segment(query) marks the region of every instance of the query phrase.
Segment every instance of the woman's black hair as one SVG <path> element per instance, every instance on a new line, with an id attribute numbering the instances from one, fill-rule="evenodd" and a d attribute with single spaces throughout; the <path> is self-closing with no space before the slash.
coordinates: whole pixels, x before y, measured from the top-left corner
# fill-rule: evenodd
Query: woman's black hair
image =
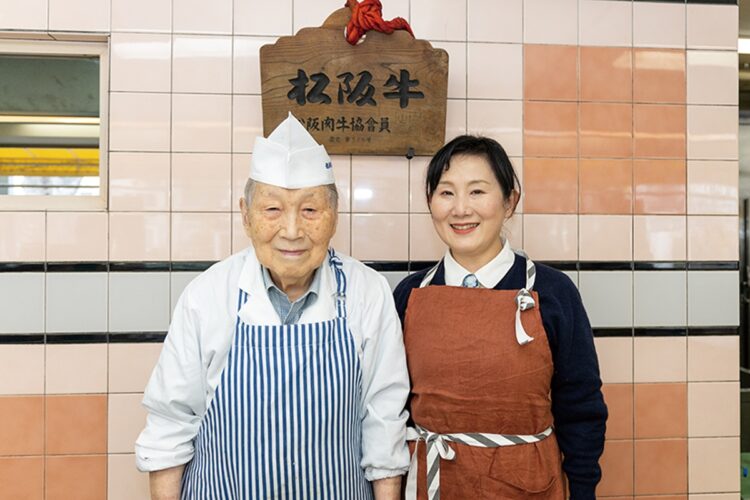
<path id="1" fill-rule="evenodd" d="M 437 187 L 444 172 L 449 169 L 452 157 L 459 155 L 480 156 L 486 159 L 498 181 L 505 199 L 510 199 L 513 189 L 517 190 L 520 196 L 520 182 L 507 154 L 501 145 L 493 139 L 487 137 L 466 135 L 462 135 L 455 138 L 443 146 L 432 158 L 427 169 L 425 190 L 428 204 Z"/>

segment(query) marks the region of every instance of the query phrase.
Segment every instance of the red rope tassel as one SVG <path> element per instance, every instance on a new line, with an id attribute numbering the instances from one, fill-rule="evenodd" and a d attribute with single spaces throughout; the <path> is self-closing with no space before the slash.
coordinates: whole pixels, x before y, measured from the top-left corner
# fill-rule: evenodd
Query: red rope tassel
<path id="1" fill-rule="evenodd" d="M 399 29 L 408 31 L 414 38 L 414 35 L 407 21 L 401 17 L 397 17 L 390 21 L 385 21 L 382 17 L 382 5 L 380 0 L 363 0 L 361 3 L 356 0 L 346 0 L 346 6 L 350 8 L 352 12 L 351 18 L 347 26 L 346 35 L 346 39 L 350 44 L 355 45 L 366 32 L 370 30 L 375 30 L 383 33 L 390 34 Z"/>

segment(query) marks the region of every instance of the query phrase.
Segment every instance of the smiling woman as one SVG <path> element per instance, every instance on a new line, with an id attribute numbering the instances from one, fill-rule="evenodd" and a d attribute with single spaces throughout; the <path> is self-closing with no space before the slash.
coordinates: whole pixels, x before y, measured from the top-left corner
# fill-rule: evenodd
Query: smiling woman
<path id="1" fill-rule="evenodd" d="M 572 498 L 592 498 L 600 476 L 598 461 L 603 449 L 607 410 L 600 391 L 601 384 L 591 328 L 575 285 L 561 272 L 535 263 L 521 252 L 515 253 L 502 235 L 503 224 L 513 215 L 521 188 L 509 158 L 498 142 L 484 137 L 459 136 L 447 144 L 431 159 L 426 176 L 426 194 L 434 228 L 449 249 L 436 267 L 412 274 L 400 283 L 393 294 L 401 318 L 411 383 L 410 412 L 415 425 L 408 433 L 415 453 L 406 488 L 406 500 L 425 498 L 426 490 L 440 489 L 446 498 L 516 498 L 563 499 L 565 473 Z M 435 435 L 450 445 L 458 459 L 443 464 L 434 449 Z M 427 482 L 422 478 L 430 470 Z"/>

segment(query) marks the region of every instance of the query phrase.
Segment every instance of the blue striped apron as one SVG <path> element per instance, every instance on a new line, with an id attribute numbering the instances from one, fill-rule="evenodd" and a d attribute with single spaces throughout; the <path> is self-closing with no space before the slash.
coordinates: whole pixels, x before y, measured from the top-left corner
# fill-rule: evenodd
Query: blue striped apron
<path id="1" fill-rule="evenodd" d="M 237 316 L 234 338 L 225 369 L 196 436 L 194 459 L 187 465 L 183 478 L 181 499 L 186 500 L 221 499 L 250 499 L 369 500 L 373 498 L 372 490 L 361 467 L 361 369 L 354 339 L 348 328 L 345 308 L 346 280 L 340 259 L 330 249 L 328 262 L 337 278 L 336 318 L 314 324 L 272 325 L 247 325 Z M 238 311 L 248 299 L 248 294 L 239 290 Z"/>

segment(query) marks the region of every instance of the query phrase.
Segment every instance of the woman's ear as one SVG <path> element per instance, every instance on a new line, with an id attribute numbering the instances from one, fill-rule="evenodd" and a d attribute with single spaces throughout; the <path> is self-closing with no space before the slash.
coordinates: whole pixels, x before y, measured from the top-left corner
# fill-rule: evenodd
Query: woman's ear
<path id="1" fill-rule="evenodd" d="M 520 193 L 516 190 L 512 190 L 509 197 L 506 200 L 506 219 L 511 218 L 514 214 L 518 204 L 520 200 Z"/>

